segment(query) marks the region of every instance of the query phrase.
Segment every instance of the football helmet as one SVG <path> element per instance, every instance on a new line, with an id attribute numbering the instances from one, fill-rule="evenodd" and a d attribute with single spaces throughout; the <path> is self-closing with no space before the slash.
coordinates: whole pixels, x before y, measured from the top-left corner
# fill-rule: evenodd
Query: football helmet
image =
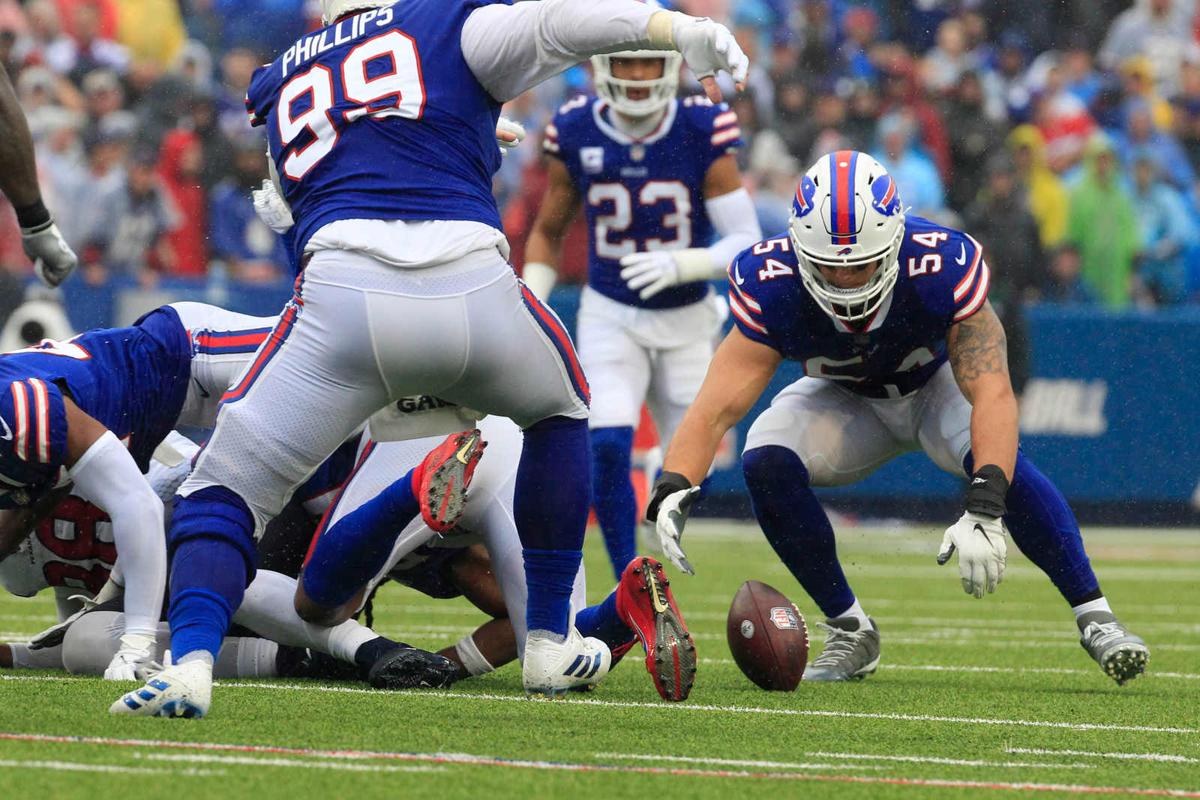
<path id="1" fill-rule="evenodd" d="M 323 24 L 327 26 L 332 24 L 340 18 L 350 12 L 390 6 L 394 4 L 397 0 L 320 0 Z"/>
<path id="2" fill-rule="evenodd" d="M 895 285 L 899 271 L 898 257 L 905 230 L 905 214 L 894 180 L 880 163 L 869 155 L 858 151 L 842 150 L 821 157 L 803 176 L 796 191 L 789 223 L 789 236 L 796 253 L 803 284 L 823 311 L 842 322 L 857 323 L 869 318 L 884 302 Z M 829 282 L 821 273 L 821 266 L 830 269 L 861 268 L 877 261 L 878 265 L 869 280 L 861 287 L 842 289 Z"/>
<path id="3" fill-rule="evenodd" d="M 682 58 L 679 52 L 656 50 L 634 50 L 598 55 L 591 58 L 597 95 L 619 113 L 635 118 L 648 116 L 667 106 L 677 95 Z M 612 73 L 612 62 L 614 58 L 652 58 L 664 60 L 662 77 L 646 80 L 617 79 Z M 648 89 L 647 97 L 638 99 L 629 97 L 629 90 Z"/>

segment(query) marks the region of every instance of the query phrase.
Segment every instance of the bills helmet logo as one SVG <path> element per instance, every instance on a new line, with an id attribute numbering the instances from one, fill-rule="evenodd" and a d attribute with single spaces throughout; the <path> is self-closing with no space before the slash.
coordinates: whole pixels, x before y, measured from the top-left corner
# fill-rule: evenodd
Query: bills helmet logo
<path id="1" fill-rule="evenodd" d="M 902 206 L 894 180 L 888 175 L 883 175 L 875 180 L 871 185 L 873 198 L 872 205 L 880 214 L 890 217 L 900 212 Z"/>
<path id="2" fill-rule="evenodd" d="M 816 191 L 816 187 L 813 181 L 809 176 L 805 175 L 801 180 L 798 186 L 793 203 L 793 212 L 796 218 L 802 218 L 814 210 L 814 198 Z"/>

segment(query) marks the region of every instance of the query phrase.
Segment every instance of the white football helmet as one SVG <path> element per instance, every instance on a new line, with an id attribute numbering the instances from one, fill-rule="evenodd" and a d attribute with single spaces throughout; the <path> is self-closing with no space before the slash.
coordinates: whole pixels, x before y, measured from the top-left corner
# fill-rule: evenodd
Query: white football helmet
<path id="1" fill-rule="evenodd" d="M 598 96 L 620 113 L 635 118 L 648 116 L 667 106 L 677 95 L 682 58 L 678 52 L 657 50 L 634 50 L 598 55 L 591 58 L 594 74 L 595 88 Z M 654 58 L 664 60 L 662 77 L 646 80 L 619 79 L 613 76 L 611 67 L 613 58 Z M 648 89 L 647 98 L 631 99 L 628 94 L 631 89 Z"/>
<path id="2" fill-rule="evenodd" d="M 860 322 L 871 316 L 888 297 L 897 280 L 899 269 L 898 257 L 905 230 L 905 214 L 894 180 L 877 160 L 862 152 L 843 150 L 823 156 L 803 176 L 797 189 L 789 222 L 789 236 L 796 253 L 804 286 L 822 309 L 832 317 L 848 323 Z M 868 282 L 859 288 L 841 289 L 826 281 L 819 267 L 834 269 L 864 266 L 876 261 L 880 262 Z"/>
<path id="3" fill-rule="evenodd" d="M 394 4 L 397 0 L 319 0 L 322 13 L 322 21 L 324 25 L 328 26 L 349 12 L 389 6 Z"/>

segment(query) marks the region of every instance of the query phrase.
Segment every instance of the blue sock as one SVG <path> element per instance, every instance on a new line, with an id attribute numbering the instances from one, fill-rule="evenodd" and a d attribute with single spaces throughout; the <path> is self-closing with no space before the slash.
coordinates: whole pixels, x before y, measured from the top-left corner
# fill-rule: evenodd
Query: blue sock
<path id="1" fill-rule="evenodd" d="M 514 497 L 514 518 L 523 547 L 528 592 L 527 613 L 527 630 L 546 630 L 565 637 L 569 626 L 571 593 L 580 561 L 591 497 L 590 449 L 587 421 L 552 416 L 524 430 L 524 446 L 517 473 Z"/>
<path id="2" fill-rule="evenodd" d="M 630 474 L 634 431 L 632 427 L 605 427 L 593 429 L 591 435 L 593 474 L 593 503 L 615 576 L 619 579 L 625 567 L 636 555 L 637 502 Z"/>
<path id="3" fill-rule="evenodd" d="M 531 631 L 540 630 L 566 636 L 570 622 L 570 599 L 582 556 L 580 550 L 551 550 L 524 548 L 523 554 L 528 595 L 526 615 L 527 629 Z"/>
<path id="4" fill-rule="evenodd" d="M 400 532 L 421 510 L 412 488 L 413 470 L 386 488 L 381 493 L 342 518 L 337 523 L 320 533 L 313 551 L 304 568 L 303 583 L 305 593 L 314 601 L 328 608 L 336 608 L 347 602 L 384 567 Z"/>
<path id="5" fill-rule="evenodd" d="M 780 446 L 763 446 L 744 452 L 743 469 L 756 517 L 770 544 L 793 575 L 827 617 L 834 617 L 844 612 L 856 602 L 837 556 L 834 530 L 810 485 L 808 472 L 797 453 Z"/>
<path id="6" fill-rule="evenodd" d="M 1066 500 L 1054 484 L 1019 452 L 1007 497 L 1007 513 L 1004 519 L 1013 540 L 1023 554 L 1044 571 L 1072 607 L 1099 597 L 1099 585 L 1083 545 L 1080 528 Z M 968 455 L 966 461 L 967 475 L 973 473 L 973 457 Z"/>
<path id="7" fill-rule="evenodd" d="M 634 638 L 635 634 L 621 618 L 617 612 L 616 595 L 614 590 L 600 604 L 587 607 L 576 614 L 576 627 L 583 636 L 598 638 L 611 648 L 617 647 L 628 643 Z"/>
<path id="8" fill-rule="evenodd" d="M 208 487 L 186 498 L 177 498 L 169 538 L 171 548 L 170 601 L 169 616 L 172 656 L 176 662 L 192 652 L 205 651 L 215 659 L 234 613 L 241 604 L 245 588 L 253 577 L 255 553 L 252 518 L 248 509 L 238 496 L 224 487 Z"/>

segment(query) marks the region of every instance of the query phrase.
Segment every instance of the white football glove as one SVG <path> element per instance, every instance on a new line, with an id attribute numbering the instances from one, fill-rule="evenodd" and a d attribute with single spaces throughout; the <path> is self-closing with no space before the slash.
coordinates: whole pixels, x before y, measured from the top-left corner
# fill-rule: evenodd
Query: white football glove
<path id="1" fill-rule="evenodd" d="M 739 89 L 744 88 L 749 68 L 749 60 L 728 28 L 705 17 L 693 17 L 675 12 L 672 22 L 672 34 L 675 47 L 704 87 L 708 97 L 715 102 L 721 101 L 721 93 L 716 84 L 715 75 L 722 70 L 729 73 Z"/>
<path id="2" fill-rule="evenodd" d="M 498 120 L 496 128 L 496 139 L 502 156 L 507 155 L 507 152 L 519 146 L 526 136 L 526 131 L 520 123 L 502 116 Z"/>
<path id="3" fill-rule="evenodd" d="M 145 681 L 161 669 L 161 665 L 155 663 L 153 659 L 156 640 L 154 636 L 139 634 L 125 634 L 120 638 L 121 646 L 106 669 L 104 675 L 105 680 L 120 681 Z"/>
<path id="4" fill-rule="evenodd" d="M 22 244 L 25 253 L 33 263 L 37 275 L 48 287 L 57 287 L 74 271 L 78 264 L 78 258 L 62 236 L 55 223 L 51 220 L 35 228 L 21 229 Z"/>
<path id="5" fill-rule="evenodd" d="M 964 591 L 978 598 L 983 598 L 985 591 L 991 594 L 1002 580 L 1006 564 L 1007 546 L 1006 542 L 1007 534 L 1002 518 L 969 512 L 965 512 L 961 518 L 946 530 L 937 560 L 939 565 L 945 565 L 957 549 L 960 575 Z"/>
<path id="6" fill-rule="evenodd" d="M 289 231 L 295 224 L 293 216 L 289 205 L 279 193 L 273 181 L 269 179 L 264 179 L 261 188 L 252 192 L 253 202 L 255 210 L 260 219 L 276 233 L 283 234 Z"/>
<path id="7" fill-rule="evenodd" d="M 663 554 L 667 560 L 680 570 L 690 575 L 695 575 L 694 570 L 680 546 L 680 541 L 692 506 L 701 489 L 698 485 L 687 489 L 673 492 L 663 499 L 657 511 L 655 526 Z"/>
<path id="8" fill-rule="evenodd" d="M 712 279 L 716 272 L 712 263 L 712 257 L 706 248 L 691 248 L 681 250 L 641 252 L 623 256 L 620 260 L 621 269 L 620 276 L 631 290 L 638 291 L 641 299 L 647 300 L 670 286 Z"/>

